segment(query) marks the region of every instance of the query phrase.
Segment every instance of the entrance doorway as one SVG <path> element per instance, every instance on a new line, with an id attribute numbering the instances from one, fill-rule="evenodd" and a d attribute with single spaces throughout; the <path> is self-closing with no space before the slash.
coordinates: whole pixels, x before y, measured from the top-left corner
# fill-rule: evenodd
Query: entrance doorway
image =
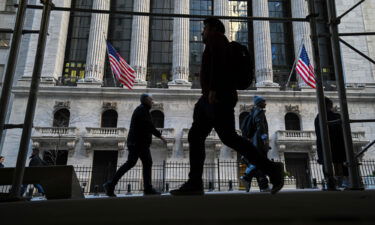
<path id="1" fill-rule="evenodd" d="M 285 158 L 286 170 L 292 176 L 296 179 L 296 187 L 300 189 L 307 188 L 311 188 L 310 170 L 309 167 L 309 158 L 307 153 L 284 153 Z"/>
<path id="2" fill-rule="evenodd" d="M 91 183 L 90 188 L 90 192 L 104 192 L 102 185 L 107 181 L 112 178 L 114 174 L 116 171 L 117 165 L 118 151 L 94 151 L 93 165 L 92 172 Z"/>

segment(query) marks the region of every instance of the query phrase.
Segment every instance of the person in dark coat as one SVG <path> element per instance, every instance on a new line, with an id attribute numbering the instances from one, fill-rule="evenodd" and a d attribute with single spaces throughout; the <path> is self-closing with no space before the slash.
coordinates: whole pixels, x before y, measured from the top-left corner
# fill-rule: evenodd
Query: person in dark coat
<path id="1" fill-rule="evenodd" d="M 152 160 L 151 153 L 149 148 L 151 144 L 153 135 L 161 139 L 166 144 L 166 140 L 155 127 L 151 119 L 150 109 L 151 109 L 153 102 L 151 95 L 147 94 L 142 94 L 140 99 L 141 103 L 134 111 L 132 117 L 127 141 L 127 145 L 129 153 L 127 161 L 117 170 L 112 180 L 106 182 L 103 186 L 106 194 L 111 197 L 116 197 L 114 190 L 118 182 L 124 174 L 136 165 L 138 159 L 141 159 L 143 168 L 144 194 L 147 195 L 156 195 L 161 193 L 153 188 L 151 183 L 152 165 Z"/>
<path id="2" fill-rule="evenodd" d="M 241 129 L 244 130 L 248 130 L 247 134 L 243 134 L 244 137 L 249 139 L 257 149 L 259 153 L 267 157 L 268 152 L 270 148 L 269 146 L 269 142 L 268 125 L 265 113 L 266 101 L 263 97 L 259 96 L 254 96 L 254 107 L 251 111 L 249 115 L 245 120 L 243 126 L 247 126 L 247 129 Z M 244 180 L 249 183 L 249 187 L 251 187 L 251 182 L 254 176 L 256 178 L 261 192 L 266 192 L 270 190 L 268 184 L 268 180 L 264 172 L 254 166 L 245 159 L 244 160 L 248 167 L 245 172 L 245 175 L 240 178 Z"/>
<path id="3" fill-rule="evenodd" d="M 173 195 L 200 195 L 204 194 L 202 177 L 205 158 L 205 140 L 212 130 L 214 128 L 222 142 L 229 147 L 237 151 L 252 163 L 265 171 L 271 178 L 271 183 L 273 183 L 272 194 L 276 193 L 282 188 L 284 183 L 283 176 L 283 164 L 272 162 L 258 152 L 251 142 L 240 136 L 236 132 L 235 127 L 234 108 L 238 99 L 235 83 L 233 77 L 236 74 L 231 74 L 231 67 L 229 64 L 230 47 L 229 42 L 225 35 L 225 28 L 222 22 L 215 18 L 208 18 L 204 20 L 204 29 L 202 35 L 205 48 L 202 57 L 202 62 L 200 76 L 202 95 L 195 105 L 193 115 L 193 122 L 188 134 L 190 169 L 188 181 L 179 188 L 170 192 Z"/>
<path id="4" fill-rule="evenodd" d="M 31 156 L 28 158 L 30 158 L 29 167 L 36 167 L 45 166 L 49 164 L 44 161 L 44 160 L 40 158 L 39 154 L 39 150 L 38 148 L 34 148 L 33 147 Z M 41 195 L 44 195 L 45 193 L 44 189 L 43 189 L 42 185 L 38 184 L 33 184 L 34 186 Z M 27 184 L 23 184 L 21 188 L 21 196 L 24 194 L 27 188 Z"/>
<path id="5" fill-rule="evenodd" d="M 5 161 L 5 157 L 1 156 L 0 157 L 0 168 L 4 168 L 5 167 L 3 163 Z"/>
<path id="6" fill-rule="evenodd" d="M 348 168 L 343 164 L 346 160 L 346 156 L 345 149 L 343 132 L 340 121 L 335 123 L 329 123 L 328 125 L 330 141 L 330 145 L 332 157 L 332 163 L 333 161 L 335 175 L 337 176 L 339 186 L 346 186 L 343 183 L 347 182 L 348 174 Z M 324 165 L 323 150 L 321 138 L 319 119 L 319 113 L 316 117 L 314 122 L 316 135 L 317 139 L 316 142 L 317 147 L 318 163 Z M 341 120 L 341 117 L 339 113 L 333 112 L 333 102 L 329 98 L 325 97 L 325 101 L 327 112 L 327 121 L 334 121 Z M 323 169 L 323 170 L 325 174 L 325 169 Z"/>

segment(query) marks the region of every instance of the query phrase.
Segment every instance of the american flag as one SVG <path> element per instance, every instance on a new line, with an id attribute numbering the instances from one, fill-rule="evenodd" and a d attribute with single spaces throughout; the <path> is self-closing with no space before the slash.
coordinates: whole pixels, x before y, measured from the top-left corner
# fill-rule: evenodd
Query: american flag
<path id="1" fill-rule="evenodd" d="M 314 69 L 310 62 L 307 52 L 304 45 L 302 45 L 302 49 L 296 66 L 296 71 L 305 82 L 308 85 L 313 88 L 316 88 L 316 84 L 314 72 Z"/>
<path id="2" fill-rule="evenodd" d="M 108 41 L 107 42 L 107 50 L 111 69 L 118 81 L 130 89 L 134 86 L 135 81 L 136 73 L 130 66 L 120 55 Z"/>

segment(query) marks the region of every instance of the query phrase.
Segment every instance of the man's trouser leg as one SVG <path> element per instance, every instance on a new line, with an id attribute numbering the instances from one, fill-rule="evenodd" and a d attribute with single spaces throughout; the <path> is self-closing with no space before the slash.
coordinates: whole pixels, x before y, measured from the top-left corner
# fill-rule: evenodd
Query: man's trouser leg
<path id="1" fill-rule="evenodd" d="M 219 136 L 221 140 L 224 144 L 238 152 L 246 158 L 250 163 L 255 165 L 258 169 L 266 169 L 272 163 L 267 158 L 260 154 L 251 142 L 240 136 L 236 132 L 235 127 L 234 108 L 232 107 L 221 104 L 214 104 L 214 127 Z"/>
<path id="2" fill-rule="evenodd" d="M 118 182 L 125 173 L 136 165 L 137 161 L 139 156 L 136 148 L 134 147 L 136 146 L 128 146 L 128 148 L 129 152 L 127 161 L 117 170 L 111 182 L 112 186 L 116 186 Z"/>
<path id="3" fill-rule="evenodd" d="M 151 150 L 147 147 L 143 148 L 139 148 L 139 156 L 142 162 L 143 172 L 144 190 L 150 190 L 152 187 L 152 159 L 150 151 Z"/>
<path id="4" fill-rule="evenodd" d="M 196 104 L 194 110 L 192 127 L 190 128 L 188 136 L 189 148 L 189 153 L 190 167 L 189 180 L 194 183 L 201 185 L 202 181 L 203 168 L 205 159 L 205 141 L 207 137 L 212 130 L 212 126 L 211 123 L 212 119 L 210 116 L 211 107 L 202 96 Z"/>

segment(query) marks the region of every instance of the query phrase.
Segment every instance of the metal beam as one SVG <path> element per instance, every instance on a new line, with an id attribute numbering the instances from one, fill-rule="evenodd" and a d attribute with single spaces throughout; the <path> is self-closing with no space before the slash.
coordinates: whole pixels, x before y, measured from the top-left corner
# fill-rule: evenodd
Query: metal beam
<path id="1" fill-rule="evenodd" d="M 42 0 L 43 6 L 43 10 L 37 47 L 32 77 L 31 84 L 27 106 L 25 114 L 24 125 L 21 138 L 17 160 L 17 162 L 14 174 L 11 192 L 9 198 L 16 200 L 21 198 L 20 191 L 23 179 L 24 172 L 28 149 L 29 147 L 32 128 L 37 100 L 37 97 L 41 74 L 43 63 L 46 44 L 48 28 L 49 25 L 51 9 L 53 5 L 51 0 Z"/>
<path id="2" fill-rule="evenodd" d="M 364 36 L 375 35 L 375 32 L 355 32 L 351 33 L 339 33 L 339 36 Z"/>
<path id="3" fill-rule="evenodd" d="M 372 142 L 368 144 L 358 153 L 357 152 L 356 158 L 360 157 L 362 155 L 369 149 L 370 149 L 371 146 L 375 144 L 375 140 L 372 141 Z"/>
<path id="4" fill-rule="evenodd" d="M 359 119 L 355 120 L 350 120 L 350 123 L 362 123 L 375 122 L 375 119 Z"/>
<path id="5" fill-rule="evenodd" d="M 88 13 L 111 14 L 119 14 L 123 15 L 142 16 L 168 17 L 181 18 L 198 18 L 203 19 L 208 17 L 212 17 L 220 19 L 225 19 L 229 20 L 229 19 L 241 21 L 268 21 L 289 22 L 307 22 L 310 20 L 307 18 L 293 18 L 289 17 L 285 18 L 275 17 L 250 17 L 228 16 L 223 16 L 201 15 L 179 14 L 156 13 L 140 12 L 129 11 L 119 10 L 105 10 L 91 9 L 75 8 L 57 7 L 53 7 L 52 10 L 54 11 L 58 11 L 81 12 Z M 42 6 L 36 5 L 28 5 L 28 8 L 33 9 L 42 9 Z"/>
<path id="6" fill-rule="evenodd" d="M 13 80 L 16 66 L 17 64 L 17 60 L 22 37 L 22 30 L 24 25 L 26 8 L 27 6 L 28 0 L 20 0 L 20 6 L 17 13 L 14 30 L 14 34 L 12 38 L 10 49 L 4 80 L 2 87 L 0 102 L 0 142 L 5 139 L 2 138 L 6 116 L 7 114 Z"/>
<path id="7" fill-rule="evenodd" d="M 340 19 L 341 21 L 342 16 L 343 17 L 353 10 L 358 6 L 364 2 L 366 0 L 362 0 L 356 4 L 341 15 L 335 19 L 339 21 Z"/>
<path id="8" fill-rule="evenodd" d="M 316 16 L 310 16 L 310 21 L 311 39 L 313 47 L 313 56 L 315 65 L 316 87 L 317 102 L 318 106 L 319 116 L 319 123 L 323 153 L 324 164 L 323 168 L 325 176 L 327 179 L 327 190 L 336 190 L 335 179 L 334 181 L 333 173 L 332 154 L 331 154 L 329 134 L 328 130 L 327 113 L 326 106 L 324 97 L 323 80 L 321 73 L 320 62 L 319 48 L 318 37 L 317 29 Z M 309 12 L 311 15 L 315 15 L 315 9 L 314 0 L 308 0 Z"/>
<path id="9" fill-rule="evenodd" d="M 339 40 L 341 42 L 348 47 L 360 55 L 368 60 L 374 64 L 375 64 L 375 60 L 372 59 L 357 49 L 342 39 L 340 37 Z"/>
<path id="10" fill-rule="evenodd" d="M 342 126 L 344 138 L 344 143 L 346 152 L 346 156 L 348 164 L 350 184 L 350 190 L 359 190 L 363 189 L 360 179 L 359 169 L 359 165 L 355 157 L 353 147 L 352 137 L 349 119 L 348 106 L 347 102 L 343 68 L 339 38 L 338 25 L 337 23 L 330 23 L 329 27 L 331 35 L 331 43 L 334 65 L 335 74 L 341 112 Z M 329 21 L 337 21 L 336 12 L 336 0 L 326 0 L 328 13 Z"/>

